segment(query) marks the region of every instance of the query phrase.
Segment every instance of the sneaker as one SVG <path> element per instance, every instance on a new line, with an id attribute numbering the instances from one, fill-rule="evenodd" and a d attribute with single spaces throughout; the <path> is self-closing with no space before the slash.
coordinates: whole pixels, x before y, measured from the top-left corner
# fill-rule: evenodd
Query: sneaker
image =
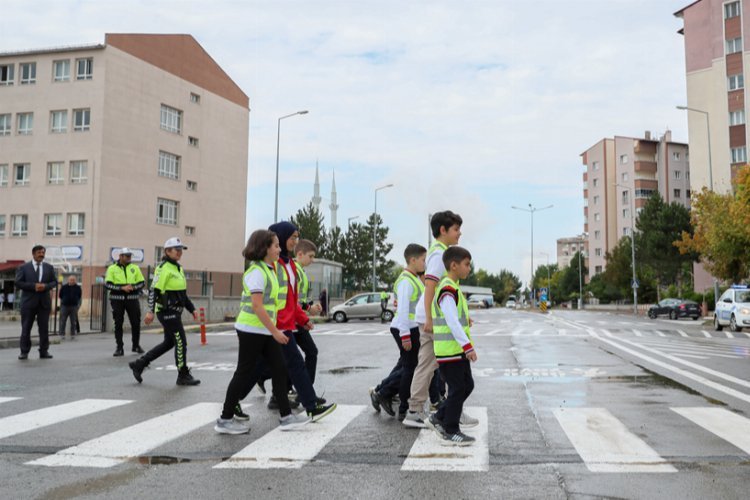
<path id="1" fill-rule="evenodd" d="M 239 403 L 235 406 L 234 411 L 234 419 L 238 420 L 239 421 L 248 421 L 249 419 L 249 415 L 243 412 L 242 409 L 241 405 Z"/>
<path id="2" fill-rule="evenodd" d="M 375 397 L 377 397 L 380 406 L 387 414 L 391 416 L 395 416 L 395 412 L 393 408 L 393 403 L 392 398 L 387 398 L 381 395 L 379 392 L 375 391 Z"/>
<path id="3" fill-rule="evenodd" d="M 379 399 L 375 390 L 375 388 L 370 388 L 369 390 L 370 400 L 372 405 L 376 412 L 380 413 L 381 409 Z"/>
<path id="4" fill-rule="evenodd" d="M 459 431 L 454 434 L 448 434 L 444 433 L 440 436 L 442 441 L 441 444 L 445 446 L 469 446 L 473 444 L 476 440 L 475 438 L 467 435 Z"/>
<path id="5" fill-rule="evenodd" d="M 472 417 L 466 413 L 462 411 L 460 418 L 460 422 L 459 422 L 461 427 L 468 427 L 466 428 L 476 427 L 479 423 L 479 419 Z"/>
<path id="6" fill-rule="evenodd" d="M 426 426 L 436 432 L 441 437 L 446 434 L 442 422 L 437 418 L 436 414 L 431 414 L 425 422 Z"/>
<path id="7" fill-rule="evenodd" d="M 267 391 L 266 390 L 265 385 L 265 381 L 261 380 L 262 381 L 257 382 L 257 386 L 259 391 L 263 394 L 265 395 Z"/>
<path id="8" fill-rule="evenodd" d="M 426 428 L 425 421 L 427 417 L 423 412 L 408 411 L 405 416 L 402 422 L 404 426 L 415 428 Z"/>
<path id="9" fill-rule="evenodd" d="M 430 406 L 430 411 L 432 412 L 436 412 L 439 408 L 439 407 L 445 400 L 445 398 L 440 398 L 437 402 L 433 403 L 431 401 Z"/>
<path id="10" fill-rule="evenodd" d="M 277 401 L 274 396 L 271 396 L 267 405 L 267 408 L 271 410 L 278 410 L 279 406 Z M 297 409 L 300 405 L 300 404 L 295 398 L 294 400 L 290 398 L 289 400 L 289 404 L 291 409 Z"/>
<path id="11" fill-rule="evenodd" d="M 312 420 L 314 422 L 318 421 L 334 411 L 336 409 L 337 405 L 334 403 L 329 405 L 318 405 L 313 409 L 307 411 L 307 414 Z"/>
<path id="12" fill-rule="evenodd" d="M 312 420 L 310 416 L 303 413 L 296 414 L 292 413 L 280 418 L 280 430 L 287 431 L 299 428 L 311 422 Z"/>
<path id="13" fill-rule="evenodd" d="M 398 421 L 403 423 L 403 422 L 405 419 L 407 413 L 399 411 L 398 416 Z"/>
<path id="14" fill-rule="evenodd" d="M 226 434 L 244 434 L 250 432 L 250 427 L 234 419 L 225 419 L 219 418 L 216 422 L 214 429 L 217 433 Z"/>
<path id="15" fill-rule="evenodd" d="M 316 404 L 319 405 L 325 405 L 326 403 L 326 399 L 321 397 L 316 397 Z"/>
<path id="16" fill-rule="evenodd" d="M 136 379 L 138 383 L 142 383 L 142 373 L 146 366 L 145 363 L 140 359 L 138 359 L 129 363 L 129 367 L 130 367 L 133 373 L 134 378 Z"/>
<path id="17" fill-rule="evenodd" d="M 139 346 L 135 346 L 132 348 L 132 352 L 134 353 L 143 354 L 144 352 L 144 350 Z"/>
<path id="18" fill-rule="evenodd" d="M 120 357 L 124 355 L 124 353 L 123 348 L 119 348 L 119 346 L 114 353 L 113 356 L 116 357 Z"/>

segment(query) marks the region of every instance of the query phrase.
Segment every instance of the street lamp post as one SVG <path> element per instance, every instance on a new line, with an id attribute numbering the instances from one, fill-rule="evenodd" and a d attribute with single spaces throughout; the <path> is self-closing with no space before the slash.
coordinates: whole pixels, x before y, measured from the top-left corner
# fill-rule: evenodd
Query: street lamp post
<path id="1" fill-rule="evenodd" d="M 631 244 L 632 280 L 631 284 L 633 292 L 633 311 L 634 315 L 637 315 L 637 304 L 638 304 L 636 268 L 635 252 L 634 231 L 635 227 L 634 220 L 634 213 L 635 209 L 634 205 L 635 199 L 634 192 L 627 186 L 616 183 L 615 186 L 627 189 L 631 199 L 630 201 L 631 209 L 630 207 L 631 228 L 630 228 Z"/>
<path id="2" fill-rule="evenodd" d="M 274 219 L 274 223 L 278 222 L 278 196 L 279 174 L 279 160 L 280 138 L 280 128 L 281 120 L 287 118 L 298 115 L 303 115 L 308 113 L 307 109 L 287 115 L 278 118 L 277 135 L 277 142 L 276 163 L 275 186 L 275 198 Z"/>
<path id="3" fill-rule="evenodd" d="M 347 227 L 349 228 L 351 225 L 351 221 L 359 218 L 358 214 L 357 216 L 349 217 L 347 220 Z"/>
<path id="4" fill-rule="evenodd" d="M 532 309 L 536 306 L 535 294 L 535 290 L 533 286 L 533 278 L 534 274 L 533 259 L 534 254 L 533 249 L 533 242 L 534 238 L 533 227 L 534 214 L 536 211 L 540 211 L 552 208 L 553 204 L 542 208 L 533 207 L 532 204 L 528 204 L 529 209 L 513 206 L 510 208 L 523 211 L 530 213 L 531 217 L 531 261 L 530 288 L 532 293 L 531 302 Z"/>
<path id="5" fill-rule="evenodd" d="M 372 291 L 375 293 L 376 289 L 376 237 L 378 225 L 377 216 L 377 195 L 378 191 L 388 188 L 393 187 L 394 184 L 389 184 L 376 188 L 374 193 L 374 216 L 373 239 L 373 251 L 372 274 Z"/>

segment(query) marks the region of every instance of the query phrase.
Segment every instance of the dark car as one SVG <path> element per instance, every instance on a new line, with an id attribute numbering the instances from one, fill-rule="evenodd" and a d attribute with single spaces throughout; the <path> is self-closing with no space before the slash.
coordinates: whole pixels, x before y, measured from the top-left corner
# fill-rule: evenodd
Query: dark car
<path id="1" fill-rule="evenodd" d="M 697 320 L 701 314 L 700 306 L 694 301 L 678 299 L 664 299 L 657 304 L 649 308 L 648 313 L 649 318 L 654 319 L 660 316 L 667 315 L 671 320 L 688 317 Z"/>

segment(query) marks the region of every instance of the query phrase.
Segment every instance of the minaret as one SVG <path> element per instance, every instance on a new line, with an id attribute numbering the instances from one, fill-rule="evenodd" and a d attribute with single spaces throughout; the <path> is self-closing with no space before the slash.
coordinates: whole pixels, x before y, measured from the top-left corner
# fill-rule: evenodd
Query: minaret
<path id="1" fill-rule="evenodd" d="M 316 171 L 314 189 L 314 194 L 311 201 L 315 207 L 319 209 L 322 199 L 320 196 L 320 186 L 319 177 L 318 162 L 316 159 Z"/>
<path id="2" fill-rule="evenodd" d="M 331 203 L 329 207 L 331 211 L 331 218 L 330 225 L 331 229 L 337 227 L 337 210 L 339 206 L 337 202 L 337 197 L 335 181 L 335 170 L 333 173 L 333 180 L 331 196 Z"/>

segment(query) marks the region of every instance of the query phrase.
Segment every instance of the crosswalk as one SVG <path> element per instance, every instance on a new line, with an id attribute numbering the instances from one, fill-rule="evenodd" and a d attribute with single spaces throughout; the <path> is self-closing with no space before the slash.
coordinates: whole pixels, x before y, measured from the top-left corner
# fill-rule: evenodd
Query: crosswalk
<path id="1" fill-rule="evenodd" d="M 228 437 L 215 434 L 211 425 L 222 409 L 219 403 L 201 402 L 143 420 L 118 430 L 25 462 L 28 467 L 110 468 L 157 454 L 162 449 L 190 436 L 209 447 L 237 443 L 237 449 L 227 458 L 221 459 L 206 450 L 211 459 L 205 461 L 211 469 L 298 469 L 313 464 L 326 447 L 332 444 L 351 446 L 353 455 L 358 451 L 360 441 L 338 437 L 358 419 L 370 418 L 365 405 L 344 404 L 326 418 L 293 432 L 281 432 L 278 428 L 245 438 Z M 563 453 L 576 453 L 587 470 L 593 473 L 674 473 L 691 469 L 673 457 L 664 458 L 655 443 L 664 444 L 664 435 L 649 435 L 649 428 L 630 429 L 617 415 L 622 408 L 581 407 L 573 406 L 546 410 L 558 427 L 545 432 L 558 432 L 567 439 L 560 449 L 550 449 L 550 462 Z M 459 448 L 447 447 L 428 429 L 415 432 L 398 427 L 398 432 L 414 442 L 399 467 L 402 471 L 424 472 L 434 471 L 471 472 L 488 471 L 491 465 L 490 432 L 503 428 L 502 414 L 491 415 L 486 407 L 468 407 L 467 412 L 479 420 L 479 426 L 463 430 L 477 439 L 475 445 Z M 703 447 L 708 436 L 717 441 L 716 446 L 731 449 L 730 456 L 750 455 L 750 419 L 721 407 L 671 407 L 669 411 L 681 420 L 672 422 L 673 435 L 669 439 L 682 445 L 694 438 L 696 449 Z M 98 413 L 107 418 L 138 420 L 138 416 L 127 410 L 134 401 L 114 399 L 82 399 L 0 418 L 0 451 L 8 438 L 43 429 L 48 437 L 65 434 L 64 422 Z M 371 432 L 394 432 L 393 428 L 386 424 L 368 427 Z M 0 402 L 8 409 L 8 403 L 19 403 L 22 398 L 1 398 Z"/>

